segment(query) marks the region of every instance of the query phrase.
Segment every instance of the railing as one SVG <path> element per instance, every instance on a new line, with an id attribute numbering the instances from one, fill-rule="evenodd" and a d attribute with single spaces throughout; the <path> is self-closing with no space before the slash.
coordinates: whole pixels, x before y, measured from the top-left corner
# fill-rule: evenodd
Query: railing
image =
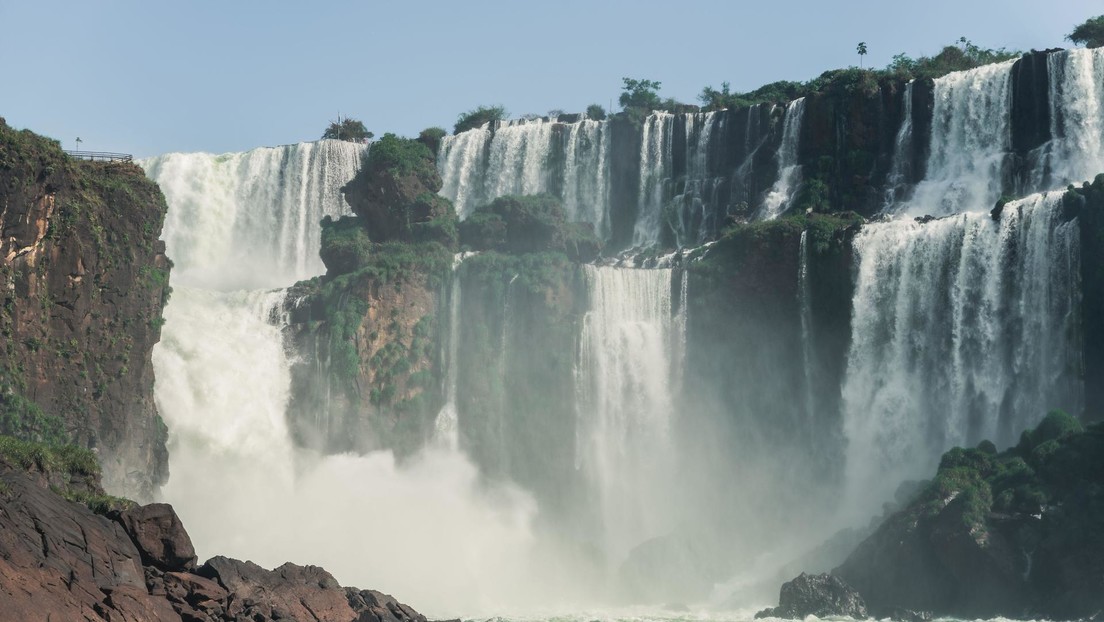
<path id="1" fill-rule="evenodd" d="M 134 157 L 130 154 L 106 152 L 80 151 L 65 150 L 65 153 L 70 157 L 78 159 L 93 161 L 120 162 L 132 162 Z"/>

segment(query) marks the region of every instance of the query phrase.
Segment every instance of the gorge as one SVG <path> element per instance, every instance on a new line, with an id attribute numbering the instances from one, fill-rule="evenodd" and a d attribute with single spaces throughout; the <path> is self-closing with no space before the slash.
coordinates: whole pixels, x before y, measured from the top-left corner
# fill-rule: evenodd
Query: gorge
<path id="1" fill-rule="evenodd" d="M 1028 521 L 1099 493 L 1063 492 L 1053 504 L 1017 505 L 1026 493 L 995 479 L 1027 463 L 1048 483 L 1051 456 L 1093 445 L 1104 410 L 1104 258 L 1104 49 L 1048 50 L 927 79 L 842 71 L 788 99 L 717 110 L 640 111 L 600 120 L 573 115 L 491 122 L 432 143 L 389 135 L 368 144 L 328 140 L 223 155 L 171 153 L 138 162 L 165 197 L 135 170 L 115 199 L 139 196 L 155 207 L 128 239 L 138 251 L 113 258 L 112 269 L 137 283 L 104 287 L 91 300 L 123 287 L 142 292 L 149 369 L 130 363 L 148 399 L 117 416 L 136 430 L 63 424 L 69 439 L 101 450 L 107 492 L 173 504 L 202 556 L 231 554 L 273 568 L 287 561 L 321 563 L 341 582 L 379 587 L 436 616 L 571 615 L 597 607 L 682 604 L 745 612 L 772 599 L 781 581 L 800 571 L 832 571 L 887 595 L 899 585 L 868 571 L 904 518 L 981 493 L 956 489 L 949 470 L 968 463 L 1008 499 L 989 498 L 972 534 L 999 532 L 986 521 Z M 73 361 L 59 349 L 79 332 L 60 291 L 79 292 L 94 260 L 70 257 L 55 227 L 74 173 L 58 162 L 25 158 L 0 173 L 45 181 L 37 191 L 6 192 L 3 213 L 9 303 L 3 317 L 11 341 L 4 369 L 55 369 Z M 1004 605 L 907 594 L 899 602 L 865 596 L 882 613 L 899 606 L 950 615 L 1091 617 L 1104 605 L 1092 586 L 1102 573 L 1056 597 L 1028 594 Z M 1029 562 L 1038 542 L 1016 536 L 1006 546 L 1033 591 L 1042 580 Z M 29 377 L 4 392 L 46 404 L 45 380 Z M 1053 409 L 1070 413 L 1083 437 L 1045 431 Z M 74 226 L 103 235 L 80 210 Z M 5 155 L 26 148 L 5 132 Z M 19 433 L 9 414 L 0 431 Z M 41 216 L 8 209 L 30 204 Z"/>

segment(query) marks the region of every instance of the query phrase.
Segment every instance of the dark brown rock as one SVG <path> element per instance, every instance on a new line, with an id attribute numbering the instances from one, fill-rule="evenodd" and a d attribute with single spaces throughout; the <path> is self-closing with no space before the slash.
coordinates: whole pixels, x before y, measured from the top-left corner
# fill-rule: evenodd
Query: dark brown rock
<path id="1" fill-rule="evenodd" d="M 249 618 L 259 614 L 264 618 L 348 622 L 357 619 L 358 615 L 351 607 L 345 591 L 329 573 L 317 566 L 300 566 L 288 563 L 270 571 L 248 561 L 244 562 L 218 556 L 206 562 L 197 572 L 202 576 L 215 580 L 224 588 L 242 600 L 243 609 L 241 614 Z"/>
<path id="2" fill-rule="evenodd" d="M 187 532 L 171 505 L 160 503 L 155 503 L 127 510 L 119 514 L 117 520 L 122 524 L 142 555 L 143 563 L 168 572 L 194 569 L 197 561 L 193 545 Z"/>
<path id="3" fill-rule="evenodd" d="M 865 619 L 868 615 L 866 605 L 861 595 L 838 577 L 827 573 L 815 575 L 803 573 L 781 587 L 778 607 L 764 610 L 757 613 L 755 618 L 774 617 L 799 620 L 811 615 L 821 618 L 828 616 L 847 616 L 857 619 Z"/>

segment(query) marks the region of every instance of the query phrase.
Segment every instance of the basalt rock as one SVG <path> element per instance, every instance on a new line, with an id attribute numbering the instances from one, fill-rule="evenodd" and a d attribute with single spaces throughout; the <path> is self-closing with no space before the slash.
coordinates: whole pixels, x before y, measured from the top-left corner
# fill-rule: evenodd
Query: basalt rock
<path id="1" fill-rule="evenodd" d="M 865 619 L 868 615 L 866 605 L 861 595 L 838 577 L 827 573 L 815 575 L 803 573 L 781 587 L 778 607 L 763 610 L 755 614 L 755 618 L 773 617 L 799 620 L 811 615 L 820 618 L 828 616 L 847 616 L 857 619 Z"/>

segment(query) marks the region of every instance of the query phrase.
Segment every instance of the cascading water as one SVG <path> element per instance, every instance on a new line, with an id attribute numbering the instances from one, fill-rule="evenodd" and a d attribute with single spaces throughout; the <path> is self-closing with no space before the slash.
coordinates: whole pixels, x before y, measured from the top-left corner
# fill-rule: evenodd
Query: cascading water
<path id="1" fill-rule="evenodd" d="M 608 208 L 610 133 L 606 122 L 585 119 L 572 123 L 561 123 L 553 119 L 504 121 L 492 130 L 489 125 L 443 139 L 437 164 L 444 183 L 440 194 L 452 201 L 461 220 L 475 209 L 500 196 L 550 193 L 561 197 L 569 221 L 588 222 L 601 237 L 606 237 L 609 229 Z"/>
<path id="2" fill-rule="evenodd" d="M 507 485 L 488 486 L 465 456 L 448 447 L 432 447 L 400 466 L 389 451 L 363 455 L 322 456 L 294 447 L 286 421 L 291 369 L 283 341 L 283 290 L 268 290 L 323 271 L 317 256 L 321 216 L 346 212 L 339 188 L 353 177 L 366 148 L 346 143 L 324 142 L 225 155 L 171 154 L 142 163 L 164 190 L 171 212 L 163 234 L 176 267 L 161 343 L 154 350 L 157 404 L 169 428 L 170 478 L 161 493 L 180 513 L 201 555 L 226 554 L 273 567 L 288 561 L 322 564 L 344 583 L 392 590 L 429 611 L 475 611 L 532 596 L 525 591 L 534 584 L 531 523 L 535 508 L 528 496 Z M 241 258 L 263 258 L 245 265 Z"/>
<path id="3" fill-rule="evenodd" d="M 1001 195 L 1005 182 L 1009 175 L 1011 90 L 1013 60 L 960 72 L 951 73 L 935 80 L 930 152 L 927 162 L 925 179 L 917 185 L 910 200 L 890 208 L 893 213 L 917 216 L 924 215 L 940 216 L 974 210 L 989 209 Z"/>
<path id="4" fill-rule="evenodd" d="M 847 476 L 853 508 L 870 513 L 891 494 L 900 481 L 930 473 L 941 452 L 954 445 L 971 445 L 988 438 L 1004 447 L 1055 407 L 1079 413 L 1083 395 L 1079 376 L 1079 240 L 1077 223 L 1061 221 L 1061 192 L 1033 196 L 1007 204 L 996 222 L 987 212 L 968 213 L 920 224 L 910 219 L 864 226 L 854 243 L 858 264 L 852 316 L 852 341 L 843 391 L 845 432 L 849 440 Z"/>
<path id="5" fill-rule="evenodd" d="M 676 206 L 680 205 L 677 246 L 682 247 L 693 245 L 704 241 L 714 229 L 718 211 L 725 206 L 720 205 L 718 191 L 725 177 L 712 176 L 711 151 L 714 147 L 715 135 L 724 136 L 726 115 L 720 112 L 689 113 L 684 117 L 685 153 L 686 171 L 681 193 L 671 199 Z"/>
<path id="6" fill-rule="evenodd" d="M 802 348 L 805 413 L 810 423 L 815 419 L 815 402 L 813 386 L 814 377 L 813 354 L 813 316 L 809 277 L 808 230 L 803 230 L 800 237 L 799 248 L 799 260 L 798 291 L 800 307 L 801 340 Z"/>
<path id="7" fill-rule="evenodd" d="M 913 108 L 913 91 L 914 81 L 910 80 L 906 85 L 902 95 L 902 121 L 895 138 L 891 167 L 886 180 L 884 206 L 884 211 L 892 211 L 892 206 L 898 201 L 904 198 L 907 186 L 911 178 L 912 166 L 912 154 L 914 145 L 912 112 Z"/>
<path id="8" fill-rule="evenodd" d="M 772 220 L 778 218 L 788 209 L 801 181 L 801 168 L 798 161 L 801 131 L 805 105 L 804 97 L 788 103 L 784 120 L 782 141 L 777 154 L 777 159 L 779 172 L 777 180 L 765 199 L 761 211 L 763 220 Z"/>
<path id="9" fill-rule="evenodd" d="M 1034 168 L 1030 190 L 1037 191 L 1061 188 L 1069 184 L 1091 180 L 1104 171 L 1104 48 L 1078 49 L 1054 52 L 1047 56 L 1050 89 L 1049 96 L 1051 119 L 1050 129 L 1052 138 L 1040 148 Z"/>
<path id="10" fill-rule="evenodd" d="M 633 241 L 634 246 L 642 247 L 654 244 L 659 240 L 660 230 L 665 200 L 669 195 L 672 173 L 672 141 L 675 115 L 664 112 L 654 112 L 644 122 L 640 155 L 640 176 L 638 196 L 638 212 L 634 228 Z"/>
<path id="11" fill-rule="evenodd" d="M 590 306 L 583 323 L 577 370 L 577 386 L 579 393 L 576 455 L 579 467 L 592 487 L 604 531 L 603 540 L 608 558 L 619 562 L 631 548 L 647 539 L 668 533 L 671 528 L 671 487 L 674 459 L 670 436 L 671 417 L 674 410 L 671 375 L 682 365 L 672 355 L 678 337 L 672 310 L 672 269 L 642 269 L 584 266 Z"/>

